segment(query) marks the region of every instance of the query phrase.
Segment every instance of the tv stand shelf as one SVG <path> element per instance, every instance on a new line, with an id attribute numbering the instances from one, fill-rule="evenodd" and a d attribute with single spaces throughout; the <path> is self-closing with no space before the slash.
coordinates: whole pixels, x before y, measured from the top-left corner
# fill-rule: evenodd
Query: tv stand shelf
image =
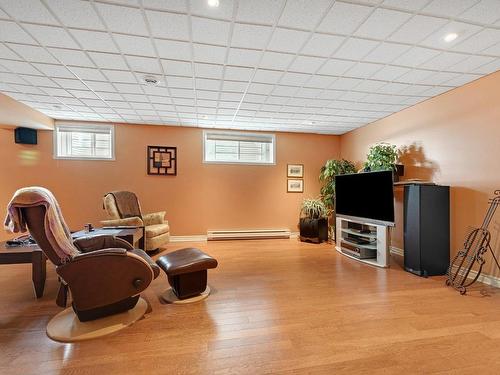
<path id="1" fill-rule="evenodd" d="M 367 222 L 361 219 L 336 217 L 336 250 L 343 255 L 347 257 L 363 263 L 379 267 L 389 267 L 389 245 L 388 247 L 389 232 L 387 226 Z"/>

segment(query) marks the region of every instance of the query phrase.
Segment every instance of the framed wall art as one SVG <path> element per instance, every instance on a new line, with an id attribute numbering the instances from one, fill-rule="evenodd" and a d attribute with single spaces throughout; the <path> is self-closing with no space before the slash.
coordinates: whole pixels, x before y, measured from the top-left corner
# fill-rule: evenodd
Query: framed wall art
<path id="1" fill-rule="evenodd" d="M 302 193 L 304 190 L 304 183 L 303 179 L 287 179 L 287 192 L 290 193 Z"/>
<path id="2" fill-rule="evenodd" d="M 147 170 L 148 175 L 164 175 L 177 176 L 177 147 L 157 146 L 148 146 L 147 151 L 147 161 L 148 165 Z"/>
<path id="3" fill-rule="evenodd" d="M 303 164 L 287 164 L 287 177 L 294 178 L 303 178 L 304 174 L 304 168 Z"/>

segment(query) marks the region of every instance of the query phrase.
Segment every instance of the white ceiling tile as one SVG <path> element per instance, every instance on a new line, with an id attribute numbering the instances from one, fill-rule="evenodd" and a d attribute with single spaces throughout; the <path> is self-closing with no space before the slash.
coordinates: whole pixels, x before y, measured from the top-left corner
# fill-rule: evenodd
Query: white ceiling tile
<path id="1" fill-rule="evenodd" d="M 230 23 L 225 21 L 207 19 L 196 17 L 192 17 L 191 22 L 192 22 L 193 40 L 195 42 L 214 44 L 223 45 L 227 45 L 229 36 Z"/>
<path id="2" fill-rule="evenodd" d="M 346 76 L 360 78 L 367 78 L 371 76 L 383 67 L 383 65 L 371 63 L 359 62 L 347 71 L 345 73 Z"/>
<path id="3" fill-rule="evenodd" d="M 456 86 L 461 86 L 481 78 L 481 75 L 467 74 L 463 74 L 459 76 L 444 83 L 445 85 Z"/>
<path id="4" fill-rule="evenodd" d="M 460 43 L 457 44 L 453 49 L 457 51 L 461 51 L 469 53 L 489 53 L 488 50 L 490 47 L 500 42 L 500 30 L 487 28 L 489 29 L 484 29 Z"/>
<path id="5" fill-rule="evenodd" d="M 286 1 L 284 0 L 254 0 L 250 1 L 239 1 L 236 19 L 240 21 L 271 25 L 276 22 Z"/>
<path id="6" fill-rule="evenodd" d="M 432 34 L 420 43 L 419 44 L 435 48 L 444 49 L 448 49 L 460 43 L 481 29 L 479 26 L 477 26 L 465 23 L 452 21 L 437 31 Z M 454 33 L 458 34 L 458 38 L 451 42 L 445 42 L 444 37 L 450 33 Z"/>
<path id="7" fill-rule="evenodd" d="M 287 68 L 291 64 L 289 63 L 293 60 L 293 56 L 287 54 L 268 51 L 264 53 L 260 66 L 263 68 L 282 70 Z"/>
<path id="8" fill-rule="evenodd" d="M 404 74 L 396 79 L 398 82 L 409 83 L 426 83 L 425 79 L 429 77 L 434 74 L 430 71 L 429 71 L 414 69 L 405 74 Z"/>
<path id="9" fill-rule="evenodd" d="M 485 74 L 489 74 L 497 71 L 500 70 L 500 59 L 498 59 L 494 61 L 493 62 L 480 67 L 475 70 L 474 73 Z"/>
<path id="10" fill-rule="evenodd" d="M 20 60 L 24 57 L 20 57 L 10 49 L 5 46 L 6 45 L 0 44 L 0 55 L 2 58 L 9 59 Z M 10 44 L 9 46 L 14 49 L 13 47 L 18 46 L 16 45 Z M 18 45 L 22 50 L 23 46 L 24 45 Z M 22 54 L 18 52 L 18 53 L 22 55 Z M 37 57 L 40 58 L 42 57 Z"/>
<path id="11" fill-rule="evenodd" d="M 332 89 L 339 90 L 351 90 L 353 89 L 363 81 L 361 79 L 351 78 L 345 78 L 343 77 L 338 79 L 334 82 L 330 88 Z"/>
<path id="12" fill-rule="evenodd" d="M 138 72 L 145 73 L 158 74 L 162 74 L 162 68 L 160 63 L 158 59 L 154 58 L 141 57 L 133 56 L 126 56 L 126 59 L 132 70 Z"/>
<path id="13" fill-rule="evenodd" d="M 402 10 L 411 11 L 416 11 L 420 9 L 426 4 L 430 1 L 428 0 L 384 0 L 382 5 L 397 8 Z"/>
<path id="14" fill-rule="evenodd" d="M 448 70 L 460 72 L 464 72 L 469 73 L 482 66 L 490 63 L 496 60 L 495 58 L 482 56 L 471 56 L 448 68 Z"/>
<path id="15" fill-rule="evenodd" d="M 306 32 L 301 31 L 277 28 L 274 32 L 271 40 L 268 47 L 268 50 L 283 52 L 297 53 L 306 40 L 309 34 Z"/>
<path id="16" fill-rule="evenodd" d="M 26 75 L 21 77 L 23 78 L 23 79 L 36 86 L 53 87 L 57 87 L 57 85 L 53 80 L 43 76 L 36 76 Z"/>
<path id="17" fill-rule="evenodd" d="M 104 26 L 100 20 L 91 3 L 77 0 L 45 0 L 46 3 L 57 16 L 61 20 L 64 22 L 65 26 L 90 29 L 102 30 Z"/>
<path id="18" fill-rule="evenodd" d="M 231 46 L 235 47 L 239 47 L 257 49 L 264 49 L 267 45 L 272 30 L 271 27 L 265 26 L 242 24 L 236 23 L 234 26 L 231 42 Z"/>
<path id="19" fill-rule="evenodd" d="M 165 73 L 169 75 L 192 76 L 193 72 L 192 65 L 190 62 L 181 61 L 167 60 L 162 60 L 163 70 L 164 68 Z"/>
<path id="20" fill-rule="evenodd" d="M 427 61 L 436 56 L 441 52 L 431 49 L 420 47 L 413 47 L 402 55 L 394 60 L 393 60 L 392 64 L 414 67 L 419 65 L 426 61 Z"/>
<path id="21" fill-rule="evenodd" d="M 156 39 L 155 44 L 160 58 L 172 59 L 181 60 L 187 60 L 191 61 L 191 49 L 190 44 L 186 42 L 182 42 Z"/>
<path id="22" fill-rule="evenodd" d="M 26 62 L 0 59 L 0 64 L 4 66 L 6 68 L 13 73 L 24 74 L 41 75 L 33 66 Z"/>
<path id="23" fill-rule="evenodd" d="M 500 57 L 500 42 L 487 49 L 482 51 L 482 53 L 495 56 L 498 57 Z"/>
<path id="24" fill-rule="evenodd" d="M 258 65 L 262 52 L 253 50 L 234 48 L 230 48 L 229 51 L 227 64 L 231 65 L 240 66 L 255 67 Z"/>
<path id="25" fill-rule="evenodd" d="M 21 43 L 34 43 L 33 38 L 23 30 L 23 29 L 13 22 L 5 21 L 0 20 L 0 34 L 2 41 L 8 42 Z"/>
<path id="26" fill-rule="evenodd" d="M 196 89 L 211 90 L 218 91 L 220 87 L 222 81 L 214 79 L 197 78 L 195 81 Z"/>
<path id="27" fill-rule="evenodd" d="M 110 82 L 125 83 L 136 83 L 137 81 L 133 73 L 129 72 L 130 71 L 112 70 L 107 70 L 103 69 L 102 72 Z"/>
<path id="28" fill-rule="evenodd" d="M 74 76 L 68 69 L 61 65 L 49 64 L 40 64 L 34 63 L 33 65 L 39 70 L 43 72 L 46 76 L 53 78 L 55 77 L 66 78 L 73 78 Z"/>
<path id="29" fill-rule="evenodd" d="M 98 98 L 92 91 L 86 90 L 66 90 L 69 92 L 75 97 L 81 99 L 93 99 L 98 100 Z"/>
<path id="30" fill-rule="evenodd" d="M 253 75 L 254 69 L 250 68 L 241 67 L 237 67 L 227 66 L 225 71 L 224 78 L 224 79 L 229 80 L 249 81 Z M 281 76 L 281 71 L 280 74 Z"/>
<path id="31" fill-rule="evenodd" d="M 385 85 L 385 82 L 373 80 L 364 80 L 356 86 L 356 90 L 360 91 L 371 92 L 379 92 L 380 88 Z"/>
<path id="32" fill-rule="evenodd" d="M 273 85 L 257 83 L 252 83 L 248 88 L 248 92 L 257 94 L 268 95 L 270 94 L 274 87 Z"/>
<path id="33" fill-rule="evenodd" d="M 91 51 L 117 53 L 118 51 L 116 47 L 108 33 L 104 32 L 81 30 L 71 30 L 71 32 L 75 38 L 76 38 L 83 49 Z"/>
<path id="34" fill-rule="evenodd" d="M 338 78 L 329 76 L 321 75 L 317 74 L 317 75 L 310 76 L 309 80 L 306 82 L 305 86 L 308 87 L 312 87 L 321 88 L 323 89 L 328 87 Z"/>
<path id="35" fill-rule="evenodd" d="M 117 93 L 114 91 L 116 91 L 112 84 L 106 82 L 92 81 L 86 81 L 86 83 L 93 91 L 100 92 Z M 102 98 L 102 94 L 98 94 L 101 96 Z M 105 98 L 104 98 L 102 99 L 107 99 Z"/>
<path id="36" fill-rule="evenodd" d="M 410 47 L 406 45 L 405 45 L 386 42 L 382 43 L 368 54 L 365 59 L 365 60 L 373 62 L 384 63 L 389 63 L 410 49 Z"/>
<path id="37" fill-rule="evenodd" d="M 80 80 L 76 79 L 56 78 L 54 78 L 54 81 L 58 83 L 59 85 L 65 89 L 71 89 L 86 90 L 88 89 Z"/>
<path id="38" fill-rule="evenodd" d="M 321 34 L 315 33 L 307 43 L 301 51 L 301 54 L 312 55 L 316 56 L 329 57 L 341 44 L 345 39 L 345 37 L 337 36 L 333 35 Z"/>
<path id="39" fill-rule="evenodd" d="M 467 10 L 463 13 L 461 13 L 458 17 L 465 20 L 475 22 L 486 24 L 490 24 L 500 19 L 500 5 L 498 0 L 481 0 L 481 1 Z"/>
<path id="40" fill-rule="evenodd" d="M 258 69 L 255 73 L 255 77 L 253 78 L 253 82 L 267 83 L 272 84 L 276 83 L 280 80 L 281 76 L 283 73 L 278 71 L 272 70 L 262 69 Z"/>
<path id="41" fill-rule="evenodd" d="M 128 68 L 125 63 L 121 55 L 115 54 L 104 53 L 96 52 L 89 52 L 88 54 L 98 67 L 106 69 L 118 69 L 127 70 Z"/>
<path id="42" fill-rule="evenodd" d="M 224 70 L 222 65 L 210 64 L 196 63 L 194 64 L 194 68 L 195 76 L 198 77 L 205 78 L 222 79 L 223 71 Z"/>
<path id="43" fill-rule="evenodd" d="M 338 58 L 350 59 L 357 60 L 362 58 L 372 51 L 376 47 L 381 43 L 370 40 L 355 38 L 349 38 L 335 53 L 333 57 Z"/>
<path id="44" fill-rule="evenodd" d="M 284 85 L 297 86 L 301 86 L 305 84 L 310 77 L 310 75 L 308 74 L 296 73 L 295 73 L 288 72 L 284 73 L 280 80 L 279 84 Z"/>
<path id="45" fill-rule="evenodd" d="M 407 68 L 398 67 L 394 66 L 384 66 L 381 70 L 377 71 L 371 78 L 374 79 L 386 81 L 392 81 L 396 79 L 404 74 L 409 72 L 411 70 Z"/>
<path id="46" fill-rule="evenodd" d="M 202 62 L 219 64 L 223 64 L 225 59 L 226 51 L 226 47 L 213 46 L 198 44 L 193 44 L 194 54 L 194 60 L 197 62 Z"/>
<path id="47" fill-rule="evenodd" d="M 32 62 L 53 63 L 58 63 L 44 48 L 36 46 L 29 45 L 13 44 L 9 44 L 9 47 L 13 49 L 17 53 L 22 56 L 25 60 Z M 11 53 L 8 49 L 5 54 L 3 53 L 0 55 L 5 58 L 14 58 L 18 59 L 17 55 L 11 56 L 12 52 Z M 2 52 L 2 47 L 6 48 L 2 46 L 0 48 L 0 52 Z"/>
<path id="48" fill-rule="evenodd" d="M 75 73 L 80 79 L 85 80 L 104 80 L 106 79 L 103 75 L 98 69 L 94 69 L 82 67 L 71 67 L 71 71 Z"/>
<path id="49" fill-rule="evenodd" d="M 107 26 L 111 31 L 139 35 L 148 35 L 147 27 L 140 9 L 126 7 L 101 3 L 95 3 L 98 10 Z"/>
<path id="50" fill-rule="evenodd" d="M 355 62 L 342 60 L 333 59 L 329 59 L 326 63 L 318 72 L 318 73 L 328 75 L 336 76 L 340 76 L 342 75 L 350 68 L 355 64 Z"/>
<path id="51" fill-rule="evenodd" d="M 325 63 L 326 59 L 322 58 L 313 57 L 305 56 L 297 56 L 289 68 L 290 71 L 309 73 L 314 73 Z"/>
<path id="52" fill-rule="evenodd" d="M 71 50 L 65 49 L 49 48 L 48 50 L 61 62 L 66 65 L 80 66 L 87 67 L 94 67 L 94 65 L 86 55 L 85 53 L 80 50 Z"/>
<path id="53" fill-rule="evenodd" d="M 146 11 L 147 18 L 150 26 L 152 35 L 158 37 L 185 40 L 189 40 L 189 28 L 188 19 L 186 15 L 152 11 Z"/>
<path id="54" fill-rule="evenodd" d="M 369 17 L 358 29 L 354 34 L 354 35 L 379 39 L 384 39 L 394 32 L 411 17 L 408 13 L 378 8 Z"/>
<path id="55" fill-rule="evenodd" d="M 233 9 L 234 5 L 232 0 L 228 0 L 220 1 L 218 7 L 210 7 L 206 0 L 190 0 L 191 10 L 192 14 L 206 17 L 221 18 L 228 19 L 232 19 Z"/>
<path id="56" fill-rule="evenodd" d="M 426 77 L 434 84 L 437 85 L 445 84 L 444 83 L 452 79 L 454 79 L 460 76 L 460 74 L 451 72 L 436 72 Z"/>
<path id="57" fill-rule="evenodd" d="M 363 22 L 373 10 L 371 7 L 341 2 L 336 2 L 333 6 L 318 28 L 318 31 L 334 33 L 348 35 L 355 31 Z"/>
<path id="58" fill-rule="evenodd" d="M 297 28 L 308 30 L 312 30 L 320 20 L 322 15 L 328 10 L 332 3 L 332 0 L 315 0 L 313 7 L 310 0 L 288 0 L 282 15 L 279 20 L 279 25 L 281 26 Z"/>
<path id="59" fill-rule="evenodd" d="M 178 88 L 189 89 L 193 89 L 194 87 L 194 83 L 192 78 L 188 77 L 167 76 L 167 82 L 169 87 Z"/>
<path id="60" fill-rule="evenodd" d="M 419 67 L 436 70 L 446 70 L 450 67 L 466 59 L 467 55 L 457 53 L 449 52 L 444 52 L 435 57 L 420 65 Z"/>
<path id="61" fill-rule="evenodd" d="M 432 33 L 445 26 L 448 21 L 442 18 L 431 17 L 419 15 L 416 15 L 391 35 L 388 39 L 392 41 L 413 44 L 421 41 Z"/>
<path id="62" fill-rule="evenodd" d="M 234 92 L 243 92 L 247 89 L 248 85 L 248 83 L 247 82 L 229 81 L 225 81 L 224 80 L 222 89 L 223 91 Z"/>
<path id="63" fill-rule="evenodd" d="M 272 95 L 283 96 L 294 96 L 297 91 L 298 93 L 299 88 L 294 86 L 290 86 L 276 85 L 272 92 Z"/>
<path id="64" fill-rule="evenodd" d="M 133 94 L 137 94 L 142 95 L 143 93 L 142 89 L 141 89 L 140 85 L 136 84 L 120 83 L 115 83 L 114 85 L 119 92 L 122 93 Z"/>
<path id="65" fill-rule="evenodd" d="M 121 52 L 125 54 L 138 55 L 152 57 L 156 56 L 151 40 L 147 37 L 135 36 L 116 34 L 114 37 L 118 45 Z"/>
<path id="66" fill-rule="evenodd" d="M 142 3 L 145 8 L 149 8 L 162 10 L 173 11 L 183 12 L 187 12 L 186 1 L 184 0 L 171 0 L 167 1 L 163 0 L 142 0 Z"/>
<path id="67" fill-rule="evenodd" d="M 62 28 L 58 27 L 38 25 L 26 24 L 25 26 L 32 35 L 43 45 L 53 47 L 68 48 L 72 48 L 76 49 L 78 46 L 67 32 Z"/>
<path id="68" fill-rule="evenodd" d="M 47 24 L 57 24 L 57 22 L 44 5 L 38 0 L 15 0 L 17 1 L 2 0 L 0 2 L 0 6 L 12 17 L 20 21 L 40 23 Z"/>
<path id="69" fill-rule="evenodd" d="M 445 17 L 453 17 L 458 15 L 475 4 L 478 0 L 433 0 L 430 4 L 423 8 L 423 11 L 433 14 L 438 15 Z"/>

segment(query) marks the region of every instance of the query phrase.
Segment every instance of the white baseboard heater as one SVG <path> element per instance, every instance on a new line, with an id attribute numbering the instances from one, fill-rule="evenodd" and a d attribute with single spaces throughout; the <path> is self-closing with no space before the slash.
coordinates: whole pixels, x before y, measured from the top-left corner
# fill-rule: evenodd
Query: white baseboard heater
<path id="1" fill-rule="evenodd" d="M 207 230 L 207 240 L 227 240 L 260 239 L 289 239 L 291 235 L 290 229 L 247 229 L 243 230 Z"/>

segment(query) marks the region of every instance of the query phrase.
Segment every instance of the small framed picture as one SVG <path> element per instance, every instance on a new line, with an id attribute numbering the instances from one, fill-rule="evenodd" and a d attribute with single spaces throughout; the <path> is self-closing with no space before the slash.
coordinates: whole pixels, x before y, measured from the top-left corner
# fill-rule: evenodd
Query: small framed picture
<path id="1" fill-rule="evenodd" d="M 288 164 L 287 167 L 287 177 L 299 178 L 303 178 L 304 174 L 304 166 L 301 164 Z"/>
<path id="2" fill-rule="evenodd" d="M 292 193 L 290 192 L 297 193 L 302 193 L 304 190 L 304 184 L 303 179 L 287 179 L 287 192 Z"/>

